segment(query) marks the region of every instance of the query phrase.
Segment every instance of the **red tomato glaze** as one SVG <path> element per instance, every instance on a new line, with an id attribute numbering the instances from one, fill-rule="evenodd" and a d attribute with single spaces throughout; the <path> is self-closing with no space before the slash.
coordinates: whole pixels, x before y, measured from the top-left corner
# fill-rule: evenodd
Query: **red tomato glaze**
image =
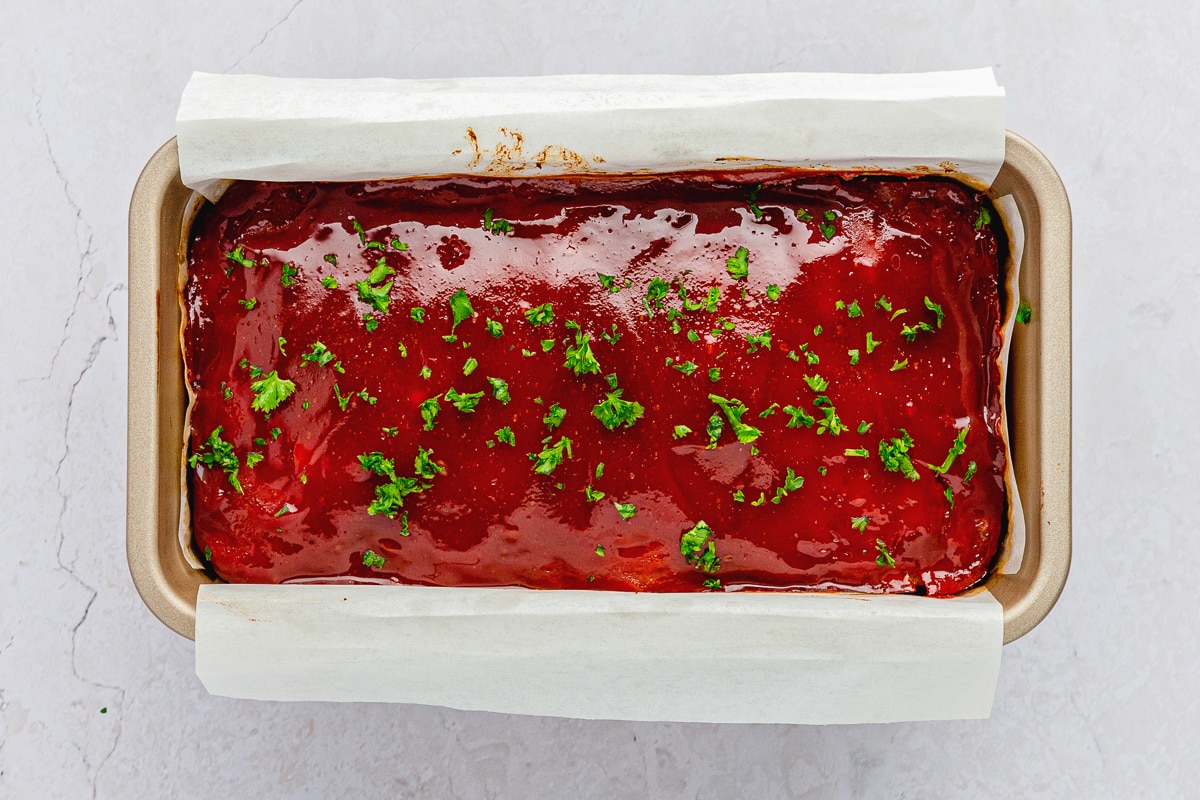
<path id="1" fill-rule="evenodd" d="M 801 588 L 950 594 L 982 580 L 996 556 L 1003 525 L 1005 452 L 999 435 L 999 242 L 982 195 L 946 178 L 837 177 L 782 170 L 635 177 L 411 180 L 348 184 L 237 183 L 193 225 L 186 290 L 188 380 L 193 391 L 191 499 L 194 541 L 218 576 L 236 583 L 345 578 L 421 584 L 682 591 L 710 588 Z M 378 487 L 392 480 L 364 469 L 359 457 L 375 453 L 392 462 L 399 486 L 429 487 L 368 513 Z M 592 411 L 613 389 L 644 409 L 632 426 L 605 427 Z M 253 409 L 255 382 L 273 371 L 296 387 L 269 415 Z M 564 361 L 585 335 L 599 371 L 577 374 Z M 909 477 L 880 453 L 908 433 Z M 550 474 L 535 473 L 538 453 L 570 440 Z M 236 461 L 212 461 L 211 435 L 218 426 Z M 415 480 L 419 447 L 445 471 Z M 455 326 L 451 299 L 461 288 L 474 312 Z M 460 410 L 445 395 L 483 393 L 473 411 Z M 535 327 L 525 313 L 548 302 L 553 320 Z M 357 282 L 386 300 L 386 313 L 361 299 Z M 437 397 L 440 410 L 427 431 L 419 407 Z M 489 376 L 506 381 L 511 402 L 496 400 Z M 724 423 L 713 448 L 706 428 L 715 413 Z M 334 358 L 303 361 L 319 341 Z M 544 421 L 555 405 L 567 412 L 557 428 Z M 948 459 L 957 436 L 967 427 L 964 453 Z M 731 400 L 732 419 L 709 395 Z M 720 289 L 715 312 L 706 306 L 712 288 Z M 739 279 L 739 248 L 745 248 L 745 278 Z M 507 425 L 515 447 L 496 437 Z"/>

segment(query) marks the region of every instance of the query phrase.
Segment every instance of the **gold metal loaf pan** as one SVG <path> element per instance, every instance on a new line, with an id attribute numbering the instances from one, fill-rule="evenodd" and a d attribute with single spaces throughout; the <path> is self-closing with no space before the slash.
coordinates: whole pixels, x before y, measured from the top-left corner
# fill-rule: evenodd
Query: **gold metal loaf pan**
<path id="1" fill-rule="evenodd" d="M 1006 133 L 1006 160 L 989 194 L 994 198 L 1012 195 L 1019 209 L 1024 230 L 1024 253 L 1019 275 L 1020 296 L 1035 309 L 1031 324 L 1015 326 L 1010 355 L 1007 404 L 1011 454 L 1023 508 L 1027 542 L 1018 572 L 993 575 L 987 586 L 1004 607 L 1004 642 L 1012 642 L 1036 626 L 1053 607 L 1066 581 L 1071 557 L 1071 218 L 1066 192 L 1054 168 L 1038 150 L 1017 134 Z M 127 554 L 134 583 L 147 606 L 169 629 L 193 639 L 198 585 L 214 580 L 186 563 L 178 537 L 181 491 L 180 459 L 186 397 L 179 334 L 182 316 L 176 293 L 185 209 L 194 193 L 181 183 L 176 140 L 170 140 L 153 155 L 138 180 L 131 200 L 129 242 L 129 316 Z"/>

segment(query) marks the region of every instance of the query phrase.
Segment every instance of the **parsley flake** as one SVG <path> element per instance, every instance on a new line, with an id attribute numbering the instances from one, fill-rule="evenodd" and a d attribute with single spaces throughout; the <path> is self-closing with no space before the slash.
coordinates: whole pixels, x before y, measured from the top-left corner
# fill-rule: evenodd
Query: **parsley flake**
<path id="1" fill-rule="evenodd" d="M 243 489 L 238 478 L 239 461 L 231 443 L 222 440 L 223 426 L 217 426 L 210 434 L 207 440 L 188 460 L 189 466 L 194 469 L 197 465 L 202 463 L 207 467 L 215 469 L 219 468 L 225 472 L 230 484 L 239 494 L 243 493 Z"/>
<path id="2" fill-rule="evenodd" d="M 935 313 L 937 320 L 937 328 L 942 328 L 944 317 L 944 312 L 942 308 L 939 304 L 935 303 L 926 295 L 924 298 L 924 306 Z"/>
<path id="3" fill-rule="evenodd" d="M 435 396 L 427 399 L 422 402 L 419 407 L 420 414 L 424 423 L 423 429 L 428 431 L 434 428 L 436 418 L 440 411 L 439 397 Z"/>
<path id="4" fill-rule="evenodd" d="M 741 401 L 735 398 L 729 399 L 712 394 L 708 394 L 709 400 L 717 405 L 724 413 L 729 422 L 731 427 L 739 442 L 746 444 L 756 441 L 762 434 L 761 430 L 742 422 L 741 418 L 748 409 Z"/>
<path id="5" fill-rule="evenodd" d="M 782 410 L 791 417 L 785 427 L 792 428 L 798 428 L 800 427 L 811 428 L 815 422 L 815 418 L 806 412 L 802 407 L 787 405 Z"/>
<path id="6" fill-rule="evenodd" d="M 593 407 L 592 413 L 608 430 L 613 430 L 620 425 L 630 427 L 644 415 L 645 408 L 639 403 L 622 399 L 623 388 L 608 392 L 605 399 Z"/>
<path id="7" fill-rule="evenodd" d="M 277 371 L 272 371 L 250 385 L 256 396 L 251 405 L 252 409 L 268 415 L 295 392 L 296 388 L 294 382 L 279 377 Z"/>
<path id="8" fill-rule="evenodd" d="M 473 357 L 469 357 L 464 364 L 462 368 L 462 374 L 465 376 L 469 376 L 474 372 L 478 365 L 478 361 Z"/>
<path id="9" fill-rule="evenodd" d="M 718 571 L 720 559 L 716 555 L 715 544 L 712 540 L 713 533 L 711 529 L 702 519 L 691 529 L 682 533 L 680 541 L 680 551 L 689 565 L 693 565 L 707 573 L 712 573 Z"/>
<path id="10" fill-rule="evenodd" d="M 685 437 L 693 432 L 691 428 L 685 425 L 674 425 L 673 438 L 680 439 Z"/>
<path id="11" fill-rule="evenodd" d="M 913 465 L 908 453 L 914 444 L 913 438 L 903 428 L 899 429 L 900 437 L 879 441 L 879 455 L 886 471 L 899 472 L 906 478 L 913 481 L 918 480 L 920 476 Z"/>
<path id="12" fill-rule="evenodd" d="M 1017 322 L 1028 325 L 1032 319 L 1032 309 L 1029 303 L 1025 301 L 1022 301 L 1019 306 L 1016 315 Z"/>
<path id="13" fill-rule="evenodd" d="M 486 330 L 493 338 L 500 338 L 503 334 L 503 329 L 502 324 L 489 318 L 487 318 L 485 325 Z"/>
<path id="14" fill-rule="evenodd" d="M 851 517 L 851 525 L 852 529 L 862 532 L 866 532 L 865 531 L 869 522 L 869 516 Z"/>
<path id="15" fill-rule="evenodd" d="M 515 435 L 510 426 L 506 426 L 494 432 L 497 441 L 507 444 L 511 446 L 515 446 Z"/>
<path id="16" fill-rule="evenodd" d="M 586 502 L 596 502 L 603 499 L 605 496 L 605 492 L 594 490 L 591 485 L 587 485 L 584 490 Z"/>
<path id="17" fill-rule="evenodd" d="M 320 282 L 326 289 L 333 290 L 338 289 L 338 283 L 336 277 L 330 275 L 321 277 Z"/>
<path id="18" fill-rule="evenodd" d="M 567 411 L 555 402 L 548 410 L 542 421 L 552 430 L 560 426 L 565 418 Z"/>
<path id="19" fill-rule="evenodd" d="M 528 322 L 535 327 L 543 325 L 547 325 L 552 322 L 554 317 L 552 303 L 546 303 L 526 310 L 524 315 Z"/>
<path id="20" fill-rule="evenodd" d="M 571 449 L 572 441 L 566 437 L 561 437 L 557 443 L 552 444 L 547 443 L 540 453 L 528 453 L 529 458 L 535 461 L 534 472 L 538 474 L 549 475 L 560 465 L 565 458 L 573 458 Z"/>
<path id="21" fill-rule="evenodd" d="M 425 310 L 420 307 L 414 307 L 410 309 L 410 317 L 419 324 L 425 322 Z"/>
<path id="22" fill-rule="evenodd" d="M 881 539 L 876 539 L 876 547 L 879 553 L 876 562 L 879 566 L 891 568 L 895 567 L 895 561 L 893 557 L 890 553 L 886 545 Z"/>
<path id="23" fill-rule="evenodd" d="M 484 394 L 482 391 L 474 393 L 459 393 L 452 387 L 445 393 L 444 398 L 454 406 L 459 411 L 465 413 L 473 413 Z"/>
<path id="24" fill-rule="evenodd" d="M 965 452 L 965 440 L 970 428 L 969 426 L 960 430 L 950 448 L 949 452 L 941 465 L 937 466 L 927 464 L 931 471 L 940 474 L 945 474 L 950 468 L 958 456 Z"/>
<path id="25" fill-rule="evenodd" d="M 242 266 L 247 269 L 252 269 L 256 266 L 256 262 L 252 259 L 246 257 L 244 253 L 244 248 L 240 245 L 231 252 L 225 254 L 225 258 L 235 264 Z"/>
<path id="26" fill-rule="evenodd" d="M 637 512 L 637 507 L 631 503 L 622 503 L 614 502 L 613 504 L 621 518 L 627 520 L 633 518 Z"/>
<path id="27" fill-rule="evenodd" d="M 734 255 L 726 260 L 726 268 L 729 275 L 735 280 L 743 280 L 747 279 L 748 273 L 748 262 L 749 250 L 744 247 L 738 247 Z"/>
<path id="28" fill-rule="evenodd" d="M 460 288 L 453 294 L 449 300 L 449 304 L 453 319 L 452 330 L 457 327 L 460 323 L 470 318 L 474 312 L 467 294 L 464 289 Z"/>

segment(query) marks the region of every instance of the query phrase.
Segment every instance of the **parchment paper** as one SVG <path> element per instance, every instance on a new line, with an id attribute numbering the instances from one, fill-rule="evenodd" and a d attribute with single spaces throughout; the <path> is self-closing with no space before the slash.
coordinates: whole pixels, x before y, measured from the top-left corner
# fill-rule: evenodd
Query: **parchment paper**
<path id="1" fill-rule="evenodd" d="M 610 592 L 421 587 L 202 585 L 196 625 L 196 671 L 211 694 L 277 700 L 389 701 L 440 705 L 461 709 L 588 718 L 722 722 L 837 723 L 987 717 L 1001 661 L 1002 609 L 990 593 L 946 600 L 915 597 L 749 593 L 656 595 Z"/>
<path id="2" fill-rule="evenodd" d="M 962 174 L 983 186 L 990 185 L 1004 159 L 1004 96 L 990 69 L 908 75 L 776 74 L 709 76 L 565 76 L 423 80 L 329 80 L 195 73 L 185 88 L 176 122 L 183 183 L 211 197 L 225 179 L 344 181 L 416 175 L 473 174 L 532 174 L 687 170 L 715 166 L 787 165 L 836 169 L 927 170 Z"/>
<path id="3" fill-rule="evenodd" d="M 196 673 L 212 694 L 259 699 L 406 702 L 515 713 L 592 718 L 729 722 L 837 723 L 987 717 L 1001 661 L 1002 607 L 987 591 L 957 598 L 759 593 L 652 594 L 385 586 L 215 585 L 200 587 L 196 629 Z M 1003 93 L 989 70 L 914 75 L 568 76 L 506 79 L 400 80 L 295 80 L 195 74 L 184 92 L 176 124 L 183 182 L 213 198 L 230 179 L 291 180 L 358 180 L 416 175 L 597 173 L 779 165 L 833 169 L 949 172 L 981 187 L 989 186 L 1004 160 Z"/>

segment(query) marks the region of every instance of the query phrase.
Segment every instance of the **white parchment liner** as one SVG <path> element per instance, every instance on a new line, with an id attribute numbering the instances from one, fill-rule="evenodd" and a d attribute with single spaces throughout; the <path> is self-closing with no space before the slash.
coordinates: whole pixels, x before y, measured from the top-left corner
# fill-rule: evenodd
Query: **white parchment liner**
<path id="1" fill-rule="evenodd" d="M 213 694 L 260 699 L 408 702 L 514 713 L 641 720 L 832 723 L 987 717 L 999 669 L 1003 609 L 987 590 L 953 598 L 743 592 L 671 594 L 345 585 L 202 585 L 196 620 L 196 670 Z M 183 182 L 212 198 L 229 179 L 290 180 L 360 180 L 417 175 L 474 174 L 545 175 L 784 165 L 838 170 L 950 173 L 983 188 L 991 183 L 1004 160 L 1003 93 L 989 70 L 910 75 L 565 76 L 515 79 L 387 80 L 303 80 L 195 74 L 185 90 L 176 122 Z"/>

